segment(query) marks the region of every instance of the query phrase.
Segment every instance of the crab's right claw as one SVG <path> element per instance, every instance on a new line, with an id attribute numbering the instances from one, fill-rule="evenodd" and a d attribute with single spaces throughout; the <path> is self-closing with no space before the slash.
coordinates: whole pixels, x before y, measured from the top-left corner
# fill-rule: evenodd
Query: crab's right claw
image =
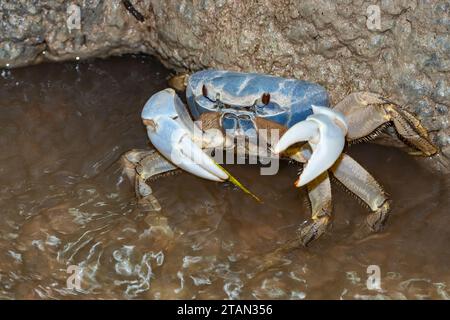
<path id="1" fill-rule="evenodd" d="M 304 186 L 316 178 L 331 167 L 341 154 L 345 144 L 345 138 L 347 131 L 347 126 L 345 118 L 340 113 L 328 108 L 313 106 L 313 114 L 305 120 L 294 125 L 281 137 L 274 149 L 274 153 L 279 153 L 296 143 L 302 141 L 308 141 L 313 152 L 305 167 L 295 184 L 298 187 Z"/>
<path id="2" fill-rule="evenodd" d="M 142 112 L 141 116 L 146 127 L 148 136 L 155 148 L 166 158 L 171 161 L 174 165 L 199 177 L 215 181 L 223 181 L 228 179 L 228 175 L 193 141 L 194 137 L 195 129 L 200 130 L 191 120 L 182 102 L 172 89 L 165 89 L 153 95 L 147 102 Z"/>

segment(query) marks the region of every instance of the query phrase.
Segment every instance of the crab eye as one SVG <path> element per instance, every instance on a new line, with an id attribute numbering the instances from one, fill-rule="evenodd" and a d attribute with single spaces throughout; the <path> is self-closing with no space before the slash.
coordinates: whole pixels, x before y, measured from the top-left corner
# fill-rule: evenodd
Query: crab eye
<path id="1" fill-rule="evenodd" d="M 206 86 L 204 84 L 202 87 L 202 94 L 204 97 L 208 97 L 207 94 L 208 93 L 207 90 Z"/>
<path id="2" fill-rule="evenodd" d="M 270 94 L 268 93 L 263 93 L 263 94 L 261 98 L 262 103 L 265 105 L 269 104 L 270 100 Z"/>

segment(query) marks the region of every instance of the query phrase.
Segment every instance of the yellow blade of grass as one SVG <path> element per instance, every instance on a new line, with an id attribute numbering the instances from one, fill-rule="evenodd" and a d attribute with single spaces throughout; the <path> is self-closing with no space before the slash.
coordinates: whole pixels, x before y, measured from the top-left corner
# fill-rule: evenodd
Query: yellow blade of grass
<path id="1" fill-rule="evenodd" d="M 229 181 L 239 188 L 244 192 L 254 198 L 257 202 L 262 203 L 262 201 L 254 194 L 241 183 L 230 173 L 223 167 L 217 163 L 215 162 L 216 165 L 229 176 Z"/>

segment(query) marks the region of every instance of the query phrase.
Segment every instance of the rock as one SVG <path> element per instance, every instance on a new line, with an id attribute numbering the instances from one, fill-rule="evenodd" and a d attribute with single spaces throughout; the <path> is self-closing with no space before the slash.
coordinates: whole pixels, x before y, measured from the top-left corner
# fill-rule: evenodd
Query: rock
<path id="1" fill-rule="evenodd" d="M 283 0 L 275 2 L 260 0 L 243 1 L 129 0 L 134 8 L 144 18 L 142 22 L 126 9 L 121 0 L 102 1 L 96 0 L 72 0 L 48 1 L 21 0 L 0 2 L 0 67 L 16 67 L 48 60 L 55 61 L 141 52 L 157 56 L 167 67 L 180 71 L 193 71 L 209 67 L 270 73 L 285 76 L 292 76 L 319 83 L 328 88 L 333 104 L 343 98 L 349 90 L 372 90 L 383 94 L 397 101 L 411 112 L 418 112 L 422 118 L 433 118 L 433 129 L 436 130 L 436 123 L 448 123 L 448 110 L 450 106 L 450 82 L 448 73 L 450 69 L 450 30 L 449 17 L 450 5 L 447 0 L 419 1 L 402 1 L 384 0 L 378 2 L 380 10 L 380 29 L 367 28 L 368 2 L 341 0 L 336 2 L 309 0 Z M 431 134 L 448 157 L 450 130 L 446 125 Z M 67 22 L 73 13 L 68 12 L 68 7 L 74 4 L 80 8 L 80 29 L 74 28 Z"/>

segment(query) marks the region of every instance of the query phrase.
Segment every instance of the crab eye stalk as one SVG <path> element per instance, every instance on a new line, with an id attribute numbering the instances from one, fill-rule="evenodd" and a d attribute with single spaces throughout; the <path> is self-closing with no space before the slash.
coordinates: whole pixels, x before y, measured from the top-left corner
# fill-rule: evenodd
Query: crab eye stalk
<path id="1" fill-rule="evenodd" d="M 208 94 L 206 86 L 204 84 L 202 87 L 202 95 L 205 97 L 207 97 L 207 92 Z"/>
<path id="2" fill-rule="evenodd" d="M 263 93 L 263 94 L 261 98 L 262 103 L 265 105 L 269 104 L 270 100 L 270 94 L 268 93 Z"/>

